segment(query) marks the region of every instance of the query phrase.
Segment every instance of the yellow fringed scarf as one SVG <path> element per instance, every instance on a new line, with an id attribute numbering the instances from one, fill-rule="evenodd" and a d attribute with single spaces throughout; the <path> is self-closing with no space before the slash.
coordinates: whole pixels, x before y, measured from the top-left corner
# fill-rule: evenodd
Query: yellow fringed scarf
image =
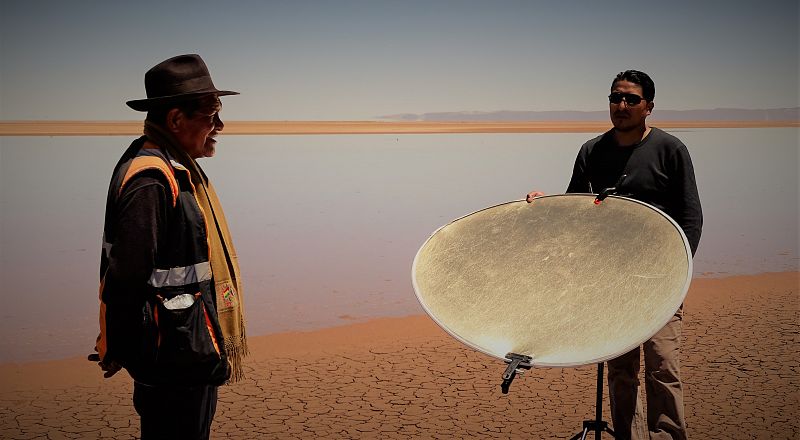
<path id="1" fill-rule="evenodd" d="M 213 187 L 199 165 L 180 148 L 172 135 L 153 123 L 146 121 L 144 133 L 155 143 L 166 148 L 176 161 L 189 170 L 197 201 L 205 216 L 209 242 L 209 257 L 215 285 L 218 320 L 223 334 L 225 350 L 232 368 L 230 384 L 244 379 L 243 359 L 248 353 L 243 307 L 243 303 L 238 256 L 235 251 L 222 207 Z"/>

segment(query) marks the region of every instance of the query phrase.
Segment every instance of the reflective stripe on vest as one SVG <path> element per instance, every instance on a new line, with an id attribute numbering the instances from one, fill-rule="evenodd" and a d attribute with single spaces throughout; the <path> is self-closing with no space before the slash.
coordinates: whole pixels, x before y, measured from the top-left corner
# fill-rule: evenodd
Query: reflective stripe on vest
<path id="1" fill-rule="evenodd" d="M 203 262 L 192 265 L 181 267 L 176 267 L 165 270 L 163 269 L 154 269 L 148 283 L 150 285 L 157 288 L 166 287 L 172 287 L 183 286 L 204 281 L 209 281 L 212 277 L 211 267 L 209 262 Z"/>
<path id="2" fill-rule="evenodd" d="M 106 258 L 110 259 L 111 249 L 113 245 L 112 244 L 105 241 L 105 233 L 103 237 L 103 242 L 102 249 L 104 254 Z"/>

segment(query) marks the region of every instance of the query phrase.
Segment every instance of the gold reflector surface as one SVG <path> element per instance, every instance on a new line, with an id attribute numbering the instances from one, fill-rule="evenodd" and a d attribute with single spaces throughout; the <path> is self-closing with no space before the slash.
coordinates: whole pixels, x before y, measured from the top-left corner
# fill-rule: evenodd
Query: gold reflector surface
<path id="1" fill-rule="evenodd" d="M 583 365 L 605 361 L 625 353 L 648 339 L 667 323 L 683 301 L 691 281 L 692 264 L 690 247 L 679 226 L 661 211 L 645 203 L 611 195 L 598 205 L 594 204 L 595 194 L 565 194 L 539 197 L 531 203 L 515 201 L 477 211 L 439 228 L 420 248 L 413 262 L 412 278 L 416 295 L 426 312 L 447 332 L 470 347 L 500 359 L 510 352 L 531 356 L 533 365 L 558 367 Z"/>

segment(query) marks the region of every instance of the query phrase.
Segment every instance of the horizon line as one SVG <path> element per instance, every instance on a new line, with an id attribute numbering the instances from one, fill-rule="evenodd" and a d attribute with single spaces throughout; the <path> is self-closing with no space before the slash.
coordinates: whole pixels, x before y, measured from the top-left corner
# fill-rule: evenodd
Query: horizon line
<path id="1" fill-rule="evenodd" d="M 610 121 L 457 121 L 411 121 L 337 120 L 311 121 L 270 120 L 256 121 L 237 120 L 226 122 L 222 135 L 301 135 L 324 134 L 439 134 L 478 133 L 559 133 L 604 132 L 611 128 Z M 142 135 L 143 120 L 9 120 L 0 122 L 0 137 L 7 136 L 109 136 Z M 765 128 L 800 127 L 800 121 L 794 120 L 765 121 L 761 120 L 668 120 L 656 121 L 651 125 L 666 129 L 685 128 Z"/>

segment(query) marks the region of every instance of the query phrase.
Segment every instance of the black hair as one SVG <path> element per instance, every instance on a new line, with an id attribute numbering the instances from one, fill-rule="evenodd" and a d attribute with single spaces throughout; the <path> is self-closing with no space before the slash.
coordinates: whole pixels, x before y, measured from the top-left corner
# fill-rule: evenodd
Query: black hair
<path id="1" fill-rule="evenodd" d="M 655 96 L 655 86 L 653 80 L 646 73 L 636 70 L 628 70 L 618 73 L 612 82 L 611 89 L 618 81 L 627 81 L 639 85 L 642 89 L 643 93 L 643 97 L 647 102 L 652 102 Z"/>

